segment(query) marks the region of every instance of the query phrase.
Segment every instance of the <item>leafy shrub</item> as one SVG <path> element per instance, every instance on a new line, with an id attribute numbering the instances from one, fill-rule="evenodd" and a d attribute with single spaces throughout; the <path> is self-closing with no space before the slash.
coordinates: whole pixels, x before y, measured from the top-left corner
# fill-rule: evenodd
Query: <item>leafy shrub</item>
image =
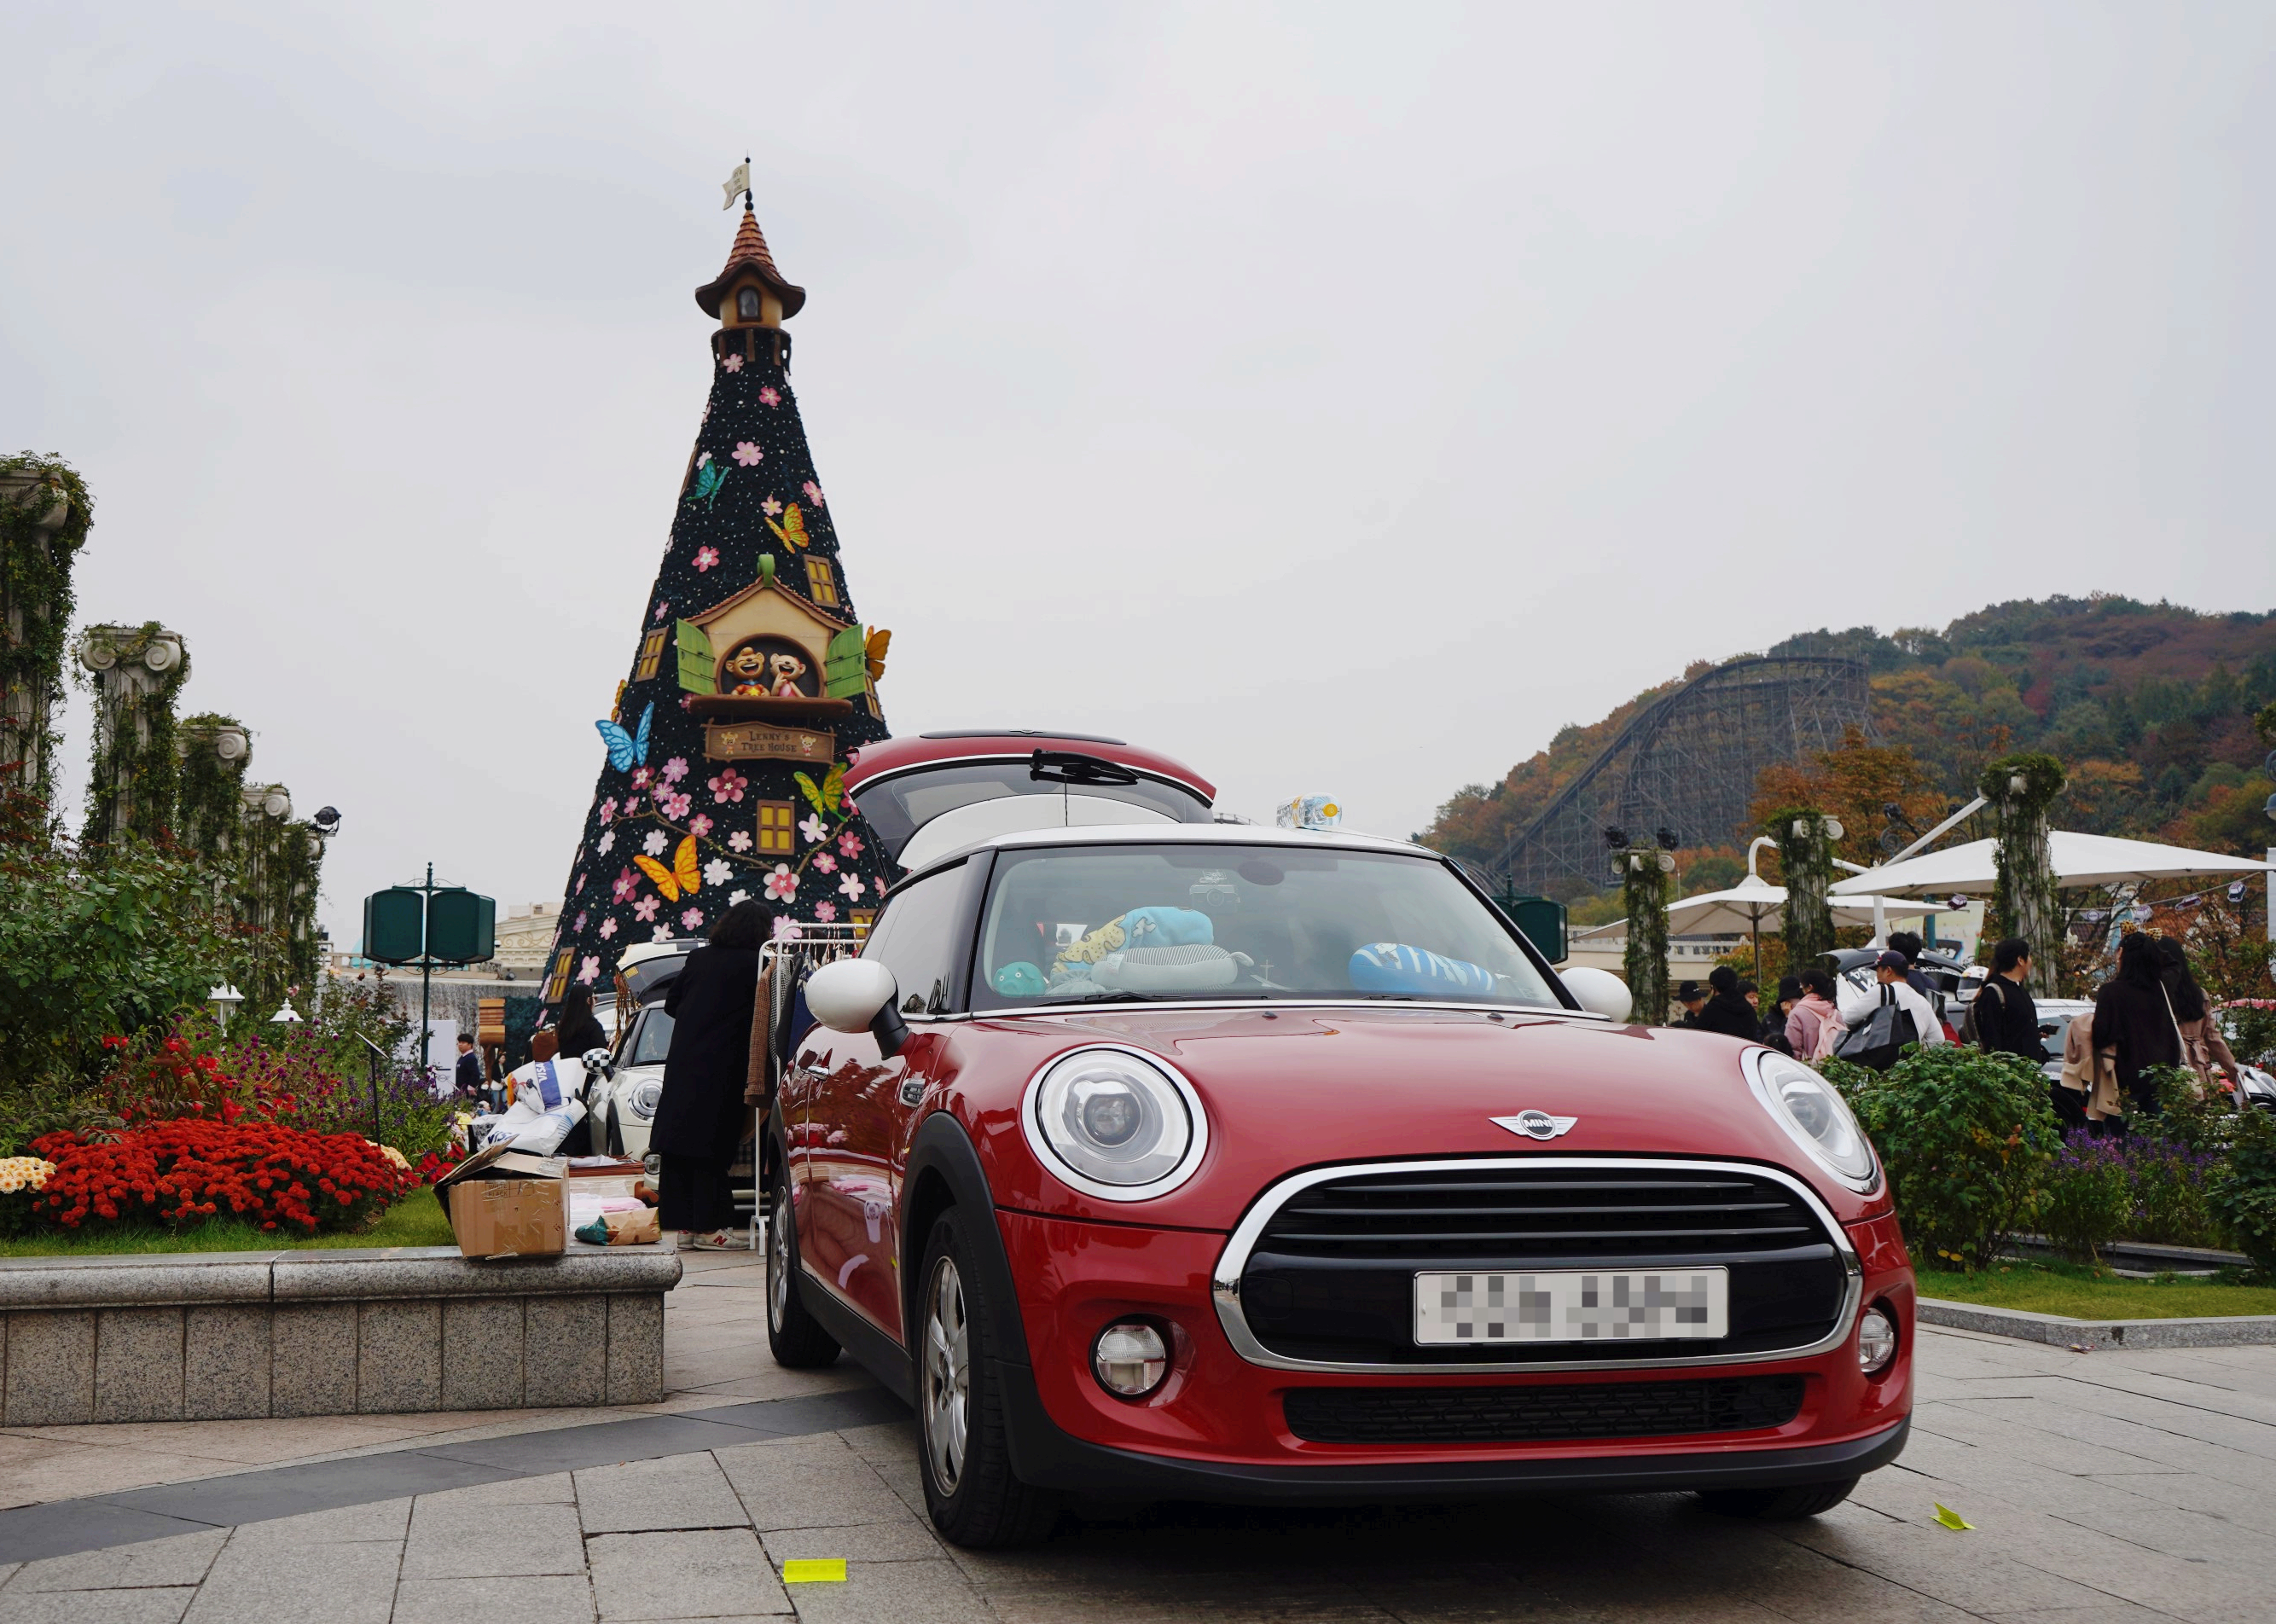
<path id="1" fill-rule="evenodd" d="M 2221 1224 L 2210 1203 L 2210 1185 L 2224 1162 L 2221 1150 L 2192 1149 L 2187 1142 L 2151 1133 L 2135 1134 L 2123 1142 L 2123 1161 L 2131 1188 L 2132 1210 L 2121 1234 L 2129 1239 L 2166 1244 L 2203 1247 L 2219 1245 L 2225 1239 Z"/>
<path id="2" fill-rule="evenodd" d="M 2045 1198 L 2046 1177 L 2061 1137 L 2040 1068 L 2019 1057 L 1947 1044 L 1911 1052 L 1889 1072 L 1865 1082 L 1842 1073 L 1840 1082 L 1888 1169 L 1900 1221 L 1910 1243 L 1923 1256 L 1973 1271 L 1997 1258 L 2010 1237 L 2036 1219 Z"/>
<path id="3" fill-rule="evenodd" d="M 113 1141 L 89 1143 L 69 1133 L 50 1134 L 35 1142 L 34 1151 L 56 1165 L 34 1210 L 42 1222 L 76 1230 L 92 1223 L 150 1224 L 182 1231 L 225 1211 L 264 1229 L 290 1229 L 305 1234 L 360 1227 L 376 1219 L 396 1196 L 413 1188 L 413 1177 L 401 1158 L 356 1135 L 309 1134 L 264 1123 L 231 1123 L 187 1117 L 131 1129 Z"/>
<path id="4" fill-rule="evenodd" d="M 2265 1067 L 2276 1066 L 2276 998 L 2231 999 L 2219 1006 L 2219 1016 L 2232 1050 L 2241 1062 Z"/>
<path id="5" fill-rule="evenodd" d="M 2209 1209 L 2225 1226 L 2236 1248 L 2249 1256 L 2263 1275 L 2276 1279 L 2276 1118 L 2257 1109 L 2243 1112 L 2237 1123 L 2227 1160 L 2210 1179 L 2207 1197 Z"/>
<path id="6" fill-rule="evenodd" d="M 2098 1262 L 2100 1247 L 2120 1234 L 2134 1214 L 2135 1198 L 2120 1140 L 2096 1137 L 2083 1129 L 2067 1134 L 2050 1166 L 2040 1219 L 2043 1232 L 2067 1257 L 2083 1262 Z"/>

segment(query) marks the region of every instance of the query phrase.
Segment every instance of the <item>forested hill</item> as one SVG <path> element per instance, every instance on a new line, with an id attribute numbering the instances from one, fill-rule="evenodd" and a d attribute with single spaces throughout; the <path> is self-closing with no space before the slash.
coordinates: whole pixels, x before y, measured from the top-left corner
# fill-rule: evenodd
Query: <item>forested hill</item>
<path id="1" fill-rule="evenodd" d="M 1984 761 L 2012 748 L 2044 749 L 2061 757 L 2073 784 L 2057 808 L 2057 826 L 2091 831 L 2161 836 L 2203 846 L 2257 855 L 2276 836 L 2261 808 L 2275 787 L 2260 770 L 2267 747 L 2254 734 L 2252 714 L 2276 699 L 2276 612 L 2213 614 L 2113 596 L 2002 603 L 1962 618 L 1940 631 L 1903 627 L 1885 635 L 1870 627 L 1800 634 L 1764 652 L 1840 654 L 1868 665 L 1879 743 L 1908 747 L 1948 793 L 1967 795 Z M 1711 667 L 1703 661 L 1591 724 L 1562 727 L 1546 748 L 1513 768 L 1498 784 L 1466 785 L 1445 801 L 1417 840 L 1482 863 L 1498 861 L 1506 841 L 1608 744 L 1636 709 Z"/>

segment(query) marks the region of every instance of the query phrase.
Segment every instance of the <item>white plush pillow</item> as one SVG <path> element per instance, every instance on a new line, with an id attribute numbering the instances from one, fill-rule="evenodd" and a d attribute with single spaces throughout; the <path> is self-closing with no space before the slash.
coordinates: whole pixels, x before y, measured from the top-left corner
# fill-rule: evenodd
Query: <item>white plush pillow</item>
<path id="1" fill-rule="evenodd" d="M 1238 978 L 1244 960 L 1216 945 L 1186 945 L 1127 949 L 1105 955 L 1092 969 L 1092 978 L 1108 990 L 1145 992 L 1203 991 L 1232 985 Z"/>

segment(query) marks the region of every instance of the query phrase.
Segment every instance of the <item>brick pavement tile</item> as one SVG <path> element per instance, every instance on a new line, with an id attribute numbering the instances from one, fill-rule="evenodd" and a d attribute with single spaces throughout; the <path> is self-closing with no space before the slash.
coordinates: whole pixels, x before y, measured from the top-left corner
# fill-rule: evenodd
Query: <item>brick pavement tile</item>
<path id="1" fill-rule="evenodd" d="M 178 1624 L 196 1592 L 189 1588 L 120 1590 L 0 1593 L 0 1624 Z"/>
<path id="2" fill-rule="evenodd" d="M 583 1537 L 576 1506 L 563 1504 L 522 1504 L 503 1516 L 483 1507 L 438 1506 L 441 1496 L 422 1498 L 415 1504 L 400 1571 L 403 1580 L 503 1579 L 530 1575 L 582 1575 L 586 1567 Z"/>
<path id="3" fill-rule="evenodd" d="M 244 1544 L 233 1537 L 216 1560 L 185 1616 L 186 1624 L 306 1624 L 318 1619 L 324 1624 L 386 1624 L 393 1606 L 400 1547 L 394 1542 L 298 1544 L 288 1542 Z"/>
<path id="4" fill-rule="evenodd" d="M 1826 1528 L 1806 1522 L 1794 1525 L 1784 1537 L 1806 1548 L 1957 1607 L 1977 1613 L 2090 1605 L 2106 1599 L 2101 1593 L 2009 1558 L 1992 1545 L 1961 1545 L 1954 1531 L 1927 1522 L 1913 1524 L 1883 1521 L 1878 1526 Z"/>
<path id="5" fill-rule="evenodd" d="M 752 1525 L 763 1532 L 779 1529 L 814 1528 L 898 1522 L 909 1516 L 907 1506 L 873 1468 L 832 1434 L 817 1437 L 764 1441 L 715 1451 L 717 1460 L 750 1516 Z"/>
<path id="6" fill-rule="evenodd" d="M 2174 1615 L 2127 1602 L 2109 1600 L 2092 1606 L 1984 1615 L 1991 1624 L 2158 1624 Z"/>
<path id="7" fill-rule="evenodd" d="M 197 1585 L 204 1577 L 228 1537 L 228 1529 L 184 1535 L 27 1563 L 11 1582 L 13 1591 L 87 1590 Z"/>
<path id="8" fill-rule="evenodd" d="M 1190 1624 L 1198 1618 L 1233 1624 L 1264 1624 L 1268 1620 L 1303 1620 L 1305 1624 L 1390 1624 L 1401 1617 L 1343 1585 L 1276 1576 L 1211 1575 L 1128 1587 L 1081 1584 L 1007 1593 L 987 1592 L 976 1600 L 993 1611 L 922 1615 L 940 1619 L 992 1618 L 1005 1624 Z M 899 1619 L 899 1613 L 881 1608 L 868 1615 L 854 1610 L 851 1595 L 841 1611 L 825 1612 L 800 1589 L 801 1620 Z M 869 1570 L 878 1574 L 905 1572 L 927 1565 L 895 1563 Z"/>
<path id="9" fill-rule="evenodd" d="M 1001 1614 L 974 1590 L 956 1564 L 941 1558 L 929 1560 L 888 1562 L 850 1562 L 845 1583 L 800 1584 L 790 1590 L 803 1624 L 993 1624 Z"/>
<path id="10" fill-rule="evenodd" d="M 431 1505 L 456 1514 L 495 1507 L 554 1504 L 574 1505 L 575 1494 L 573 1476 L 566 1471 L 444 1491 L 418 1497 L 414 1506 L 413 1519 Z"/>
<path id="11" fill-rule="evenodd" d="M 2105 1445 L 2088 1443 L 2035 1426 L 2013 1422 L 1974 1404 L 1947 1403 L 1919 1407 L 1913 1417 L 1913 1431 L 1997 1450 L 2032 1465 L 2070 1475 L 2137 1470 L 2152 1462 L 2142 1456 Z"/>
<path id="12" fill-rule="evenodd" d="M 102 1448 L 73 1445 L 42 1458 L 0 1465 L 0 1506 L 26 1506 L 116 1493 L 165 1483 L 207 1477 L 227 1468 L 227 1464 L 209 1459 L 125 1448 Z"/>
<path id="13" fill-rule="evenodd" d="M 234 1531 L 228 1552 L 232 1557 L 247 1549 L 274 1545 L 308 1547 L 348 1544 L 400 1544 L 406 1535 L 413 1500 L 406 1497 L 243 1524 Z"/>
<path id="14" fill-rule="evenodd" d="M 762 1543 L 777 1567 L 785 1560 L 836 1558 L 866 1561 L 927 1559 L 945 1558 L 947 1550 L 929 1522 L 906 1516 L 893 1522 L 769 1530 L 762 1534 Z"/>
<path id="15" fill-rule="evenodd" d="M 4 1589 L 6 1585 L 25 1564 L 19 1561 L 0 1562 L 0 1589 Z"/>
<path id="16" fill-rule="evenodd" d="M 583 1529 L 587 1535 L 656 1529 L 748 1528 L 749 1517 L 713 1457 L 708 1452 L 580 1470 L 573 1474 Z"/>
<path id="17" fill-rule="evenodd" d="M 591 1590 L 580 1569 L 577 1576 L 451 1579 L 404 1579 L 396 1592 L 391 1624 L 465 1624 L 471 1620 L 484 1624 L 592 1624 L 596 1615 Z"/>
<path id="18" fill-rule="evenodd" d="M 755 1534 L 747 1529 L 598 1536 L 587 1543 L 591 1582 L 603 1621 L 746 1614 L 784 1614 L 792 1612 L 791 1601 Z"/>
<path id="19" fill-rule="evenodd" d="M 2266 1496 L 2207 1475 L 2183 1471 L 2149 1475 L 2126 1475 L 2102 1480 L 2107 1486 L 2180 1509 L 2212 1516 L 2262 1535 L 2276 1535 L 2276 1506 Z"/>
<path id="20" fill-rule="evenodd" d="M 212 1461 L 262 1465 L 417 1436 L 415 1427 L 395 1424 L 392 1417 L 310 1417 L 147 1423 L 45 1429 L 19 1435 L 125 1451 L 148 1452 Z"/>

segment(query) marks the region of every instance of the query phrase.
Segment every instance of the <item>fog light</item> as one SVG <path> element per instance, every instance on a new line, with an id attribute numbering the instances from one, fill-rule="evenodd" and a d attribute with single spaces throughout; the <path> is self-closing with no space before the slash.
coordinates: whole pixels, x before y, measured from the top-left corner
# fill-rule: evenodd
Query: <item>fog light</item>
<path id="1" fill-rule="evenodd" d="M 1157 1389 L 1165 1378 L 1170 1363 L 1163 1335 L 1150 1324 L 1134 1320 L 1117 1322 L 1102 1332 L 1093 1346 L 1093 1362 L 1096 1377 L 1107 1390 L 1123 1398 L 1141 1398 Z"/>
<path id="2" fill-rule="evenodd" d="M 1868 1375 L 1878 1375 L 1890 1364 L 1897 1349 L 1898 1336 L 1893 1317 L 1884 1305 L 1877 1303 L 1866 1310 L 1860 1319 L 1857 1338 L 1858 1359 L 1862 1370 Z"/>

